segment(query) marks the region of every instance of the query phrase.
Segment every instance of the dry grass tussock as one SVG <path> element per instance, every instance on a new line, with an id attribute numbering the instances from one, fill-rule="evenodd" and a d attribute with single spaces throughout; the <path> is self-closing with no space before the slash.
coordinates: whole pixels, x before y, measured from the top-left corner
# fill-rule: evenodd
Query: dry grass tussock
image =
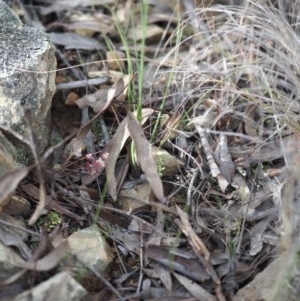
<path id="1" fill-rule="evenodd" d="M 251 193 L 245 197 L 237 187 L 239 204 L 238 209 L 220 196 L 216 197 L 211 188 L 212 183 L 209 179 L 202 189 L 205 193 L 195 207 L 198 224 L 201 221 L 223 230 L 214 232 L 221 235 L 227 246 L 227 254 L 231 254 L 231 265 L 249 264 L 251 272 L 236 271 L 241 267 L 229 268 L 223 279 L 224 289 L 229 290 L 238 283 L 243 284 L 243 276 L 246 280 L 250 274 L 254 275 L 266 266 L 278 251 L 288 250 L 289 263 L 285 261 L 280 267 L 283 272 L 269 275 L 271 286 L 266 300 L 273 300 L 278 292 L 284 288 L 285 293 L 276 296 L 282 300 L 295 300 L 300 294 L 300 290 L 296 280 L 299 276 L 299 268 L 297 254 L 299 250 L 299 186 L 298 182 L 300 162 L 298 154 L 300 147 L 298 140 L 299 132 L 300 58 L 299 54 L 300 46 L 296 13 L 300 4 L 299 1 L 279 4 L 279 10 L 267 5 L 260 5 L 253 1 L 241 7 L 219 6 L 198 9 L 188 14 L 181 25 L 169 40 L 170 51 L 161 59 L 161 63 L 152 79 L 154 90 L 160 79 L 168 83 L 170 94 L 166 102 L 180 111 L 185 111 L 190 118 L 190 123 L 198 125 L 206 133 L 213 148 L 218 144 L 221 132 L 226 135 L 231 155 L 236 165 L 245 171 L 244 178 L 250 187 Z M 257 234 L 266 244 L 255 250 L 252 233 Z M 268 243 L 263 239 L 266 233 L 272 233 L 274 240 Z M 275 178 L 271 173 L 272 168 L 285 170 Z M 192 132 L 188 126 L 181 132 L 188 136 Z M 193 27 L 193 35 L 189 34 L 185 31 L 187 27 Z M 173 46 L 172 44 L 179 36 L 180 42 Z M 264 212 L 265 218 L 257 217 Z M 282 277 L 290 277 L 286 282 Z M 204 163 L 203 170 L 204 175 L 206 167 Z M 240 180 L 234 178 L 233 183 Z M 266 196 L 263 201 L 261 194 Z M 244 186 L 239 182 L 237 186 Z"/>

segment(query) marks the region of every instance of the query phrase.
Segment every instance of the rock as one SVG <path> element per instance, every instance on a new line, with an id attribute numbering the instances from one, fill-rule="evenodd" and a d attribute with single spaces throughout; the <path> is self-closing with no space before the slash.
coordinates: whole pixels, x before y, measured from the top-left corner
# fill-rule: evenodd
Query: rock
<path id="1" fill-rule="evenodd" d="M 290 284 L 292 279 L 296 277 L 297 272 L 299 281 L 299 270 L 295 272 L 296 262 L 299 261 L 299 256 L 297 252 L 286 251 L 279 255 L 279 257 L 272 262 L 269 266 L 260 273 L 256 275 L 254 279 L 244 287 L 234 296 L 233 301 L 257 301 L 261 300 L 268 301 L 283 301 L 294 300 L 296 289 L 293 289 Z M 297 293 L 299 295 L 299 287 Z M 299 269 L 299 263 L 297 268 Z"/>
<path id="2" fill-rule="evenodd" d="M 53 95 L 55 90 L 55 72 L 48 73 L 47 71 L 56 69 L 56 61 L 54 53 L 54 49 L 51 44 L 50 39 L 46 33 L 40 30 L 23 25 L 17 15 L 1 0 L 0 1 L 0 124 L 9 128 L 24 136 L 26 129 L 24 114 L 25 109 L 29 109 L 31 113 L 33 124 L 33 128 L 37 138 L 40 147 L 40 151 L 44 150 L 48 143 L 49 139 L 49 126 L 48 121 L 50 117 L 49 113 Z M 0 178 L 9 172 L 14 170 L 22 165 L 28 165 L 32 163 L 31 152 L 27 146 L 13 139 L 4 133 L 0 133 Z M 1 206 L 0 212 L 4 205 L 10 203 L 10 198 L 0 199 Z"/>
<path id="3" fill-rule="evenodd" d="M 14 301 L 31 300 L 35 301 L 52 300 L 78 301 L 83 299 L 82 298 L 86 293 L 83 287 L 79 284 L 66 272 L 61 272 L 44 282 L 24 292 L 17 296 L 18 293 L 23 291 L 26 284 L 26 279 L 21 273 L 18 278 L 16 277 L 18 273 L 22 271 L 22 267 L 26 266 L 26 262 L 10 248 L 4 245 L 0 241 L 0 282 L 3 283 L 11 277 L 15 277 L 15 280 L 12 286 L 6 286 L 1 288 L 0 293 L 0 300 L 11 300 L 15 297 Z M 5 237 L 6 242 L 12 239 L 8 235 L 4 236 L 2 230 L 1 237 Z"/>
<path id="4" fill-rule="evenodd" d="M 173 176 L 177 174 L 184 165 L 185 164 L 162 148 L 161 149 L 155 146 L 152 146 L 152 153 L 158 169 L 159 173 L 163 176 Z"/>
<path id="5" fill-rule="evenodd" d="M 80 301 L 87 293 L 83 287 L 78 283 L 66 272 L 62 272 L 57 274 L 51 278 L 44 282 L 29 290 L 24 292 L 16 297 L 13 301 L 25 301 L 29 300 L 36 301 L 50 300 L 71 301 Z"/>
<path id="6" fill-rule="evenodd" d="M 23 25 L 17 15 L 1 0 L 0 1 L 0 124 L 8 127 L 16 131 L 21 134 L 25 134 L 26 128 L 24 118 L 24 110 L 29 109 L 31 113 L 33 122 L 33 126 L 42 150 L 48 145 L 48 130 L 49 126 L 47 122 L 52 99 L 55 89 L 55 72 L 48 73 L 49 70 L 55 70 L 56 66 L 56 61 L 53 48 L 50 39 L 46 33 L 38 29 Z"/>
<path id="7" fill-rule="evenodd" d="M 113 259 L 114 258 L 113 253 L 105 239 L 99 229 L 97 225 L 93 225 L 89 227 L 81 230 L 74 233 L 67 239 L 71 254 L 76 258 L 75 261 L 71 262 L 72 268 L 75 275 L 75 279 L 79 281 L 86 289 L 91 290 L 98 289 L 100 283 L 96 276 L 90 271 L 89 267 L 101 275 L 105 271 Z"/>

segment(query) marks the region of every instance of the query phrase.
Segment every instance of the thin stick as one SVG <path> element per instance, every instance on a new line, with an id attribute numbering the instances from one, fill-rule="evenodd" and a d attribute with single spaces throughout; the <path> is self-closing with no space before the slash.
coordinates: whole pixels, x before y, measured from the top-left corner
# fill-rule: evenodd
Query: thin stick
<path id="1" fill-rule="evenodd" d="M 61 83 L 56 85 L 56 89 L 58 90 L 62 90 L 73 89 L 88 86 L 93 86 L 100 85 L 106 83 L 110 80 L 111 77 L 109 76 L 101 76 L 103 77 L 99 77 L 90 79 L 74 81 L 66 83 Z"/>

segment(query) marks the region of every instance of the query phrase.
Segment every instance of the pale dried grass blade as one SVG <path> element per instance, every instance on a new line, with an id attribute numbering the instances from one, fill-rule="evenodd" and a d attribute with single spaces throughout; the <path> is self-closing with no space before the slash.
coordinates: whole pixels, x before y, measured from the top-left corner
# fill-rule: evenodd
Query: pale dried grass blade
<path id="1" fill-rule="evenodd" d="M 195 126 L 199 134 L 204 151 L 206 155 L 209 166 L 211 171 L 212 177 L 216 177 L 218 180 L 219 186 L 222 192 L 226 192 L 225 191 L 229 184 L 225 177 L 222 174 L 216 162 L 214 157 L 213 152 L 209 144 L 209 142 L 206 136 L 205 131 L 201 126 L 196 123 L 195 122 Z"/>

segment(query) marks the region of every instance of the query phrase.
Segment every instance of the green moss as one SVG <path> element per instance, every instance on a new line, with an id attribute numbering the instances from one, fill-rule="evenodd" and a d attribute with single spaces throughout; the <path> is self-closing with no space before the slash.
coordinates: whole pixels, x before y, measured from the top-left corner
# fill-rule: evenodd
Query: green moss
<path id="1" fill-rule="evenodd" d="M 46 228 L 49 232 L 53 230 L 55 228 L 61 223 L 61 219 L 59 213 L 58 213 L 55 211 L 50 211 L 48 215 L 45 217 L 41 217 L 37 223 L 39 227 L 46 227 Z"/>

